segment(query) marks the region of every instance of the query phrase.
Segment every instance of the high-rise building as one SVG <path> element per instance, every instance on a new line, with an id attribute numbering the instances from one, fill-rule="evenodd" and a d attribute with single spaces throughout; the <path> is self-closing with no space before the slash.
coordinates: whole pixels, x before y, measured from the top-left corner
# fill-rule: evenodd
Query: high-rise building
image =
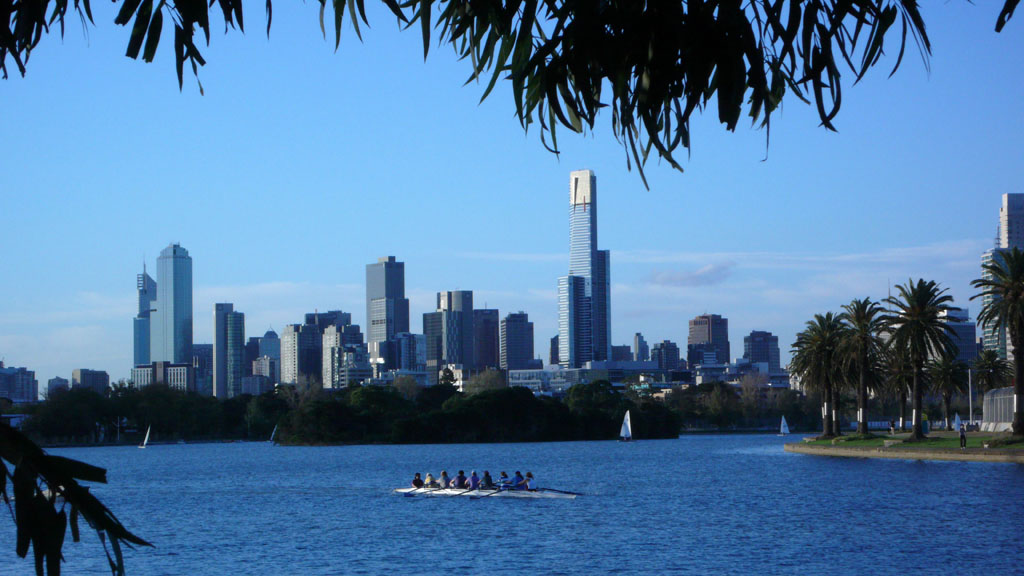
<path id="1" fill-rule="evenodd" d="M 647 361 L 650 357 L 650 350 L 648 344 L 641 333 L 637 332 L 634 337 L 633 352 L 633 361 Z"/>
<path id="2" fill-rule="evenodd" d="M 253 337 L 248 337 L 244 347 L 243 368 L 243 377 L 253 375 L 252 370 L 252 364 L 256 359 L 260 357 L 260 337 L 251 336 Z"/>
<path id="3" fill-rule="evenodd" d="M 159 288 L 154 308 L 150 316 L 150 362 L 192 363 L 193 325 L 192 262 L 186 249 L 177 244 L 171 244 L 161 252 L 157 262 L 157 284 Z"/>
<path id="4" fill-rule="evenodd" d="M 110 381 L 108 373 L 104 371 L 85 369 L 74 369 L 72 375 L 71 389 L 75 389 L 82 388 L 91 390 L 101 395 L 105 395 L 109 387 Z"/>
<path id="5" fill-rule="evenodd" d="M 270 357 L 274 362 L 275 370 L 275 374 L 269 375 L 273 383 L 278 383 L 281 379 L 281 342 L 277 333 L 273 330 L 269 329 L 260 340 L 259 351 L 259 357 Z"/>
<path id="6" fill-rule="evenodd" d="M 195 390 L 200 395 L 208 397 L 213 396 L 213 361 L 214 356 L 213 349 L 213 344 L 204 344 L 193 344 L 193 355 L 192 362 Z"/>
<path id="7" fill-rule="evenodd" d="M 680 350 L 677 344 L 667 340 L 655 344 L 651 347 L 650 360 L 657 362 L 658 370 L 675 370 L 679 368 L 680 364 Z"/>
<path id="8" fill-rule="evenodd" d="M 396 369 L 408 371 L 424 371 L 426 364 L 426 340 L 423 334 L 400 333 L 395 335 L 395 349 Z"/>
<path id="9" fill-rule="evenodd" d="M 15 403 L 33 403 L 38 401 L 38 382 L 35 377 L 35 373 L 23 367 L 5 367 L 4 362 L 0 360 L 0 397 L 8 398 Z"/>
<path id="10" fill-rule="evenodd" d="M 473 309 L 473 347 L 474 353 L 473 368 L 477 370 L 484 370 L 488 368 L 498 368 L 500 364 L 500 330 L 499 309 Z"/>
<path id="11" fill-rule="evenodd" d="M 978 355 L 976 344 L 976 323 L 970 320 L 968 310 L 964 308 L 952 307 L 939 315 L 946 319 L 947 324 L 952 331 L 951 339 L 957 350 L 956 361 L 965 363 L 970 367 Z"/>
<path id="12" fill-rule="evenodd" d="M 616 362 L 629 362 L 633 360 L 633 354 L 630 345 L 613 345 L 611 350 L 612 352 L 611 361 Z"/>
<path id="13" fill-rule="evenodd" d="M 748 360 L 752 363 L 763 363 L 767 364 L 769 373 L 777 373 L 781 370 L 780 363 L 780 351 L 778 343 L 778 337 L 769 332 L 754 330 L 748 335 L 744 337 L 744 351 L 743 358 Z"/>
<path id="14" fill-rule="evenodd" d="M 474 359 L 473 346 L 473 298 L 472 291 L 450 291 L 437 293 L 437 312 L 423 314 L 423 325 L 426 349 L 425 355 L 428 380 L 431 385 L 436 384 L 438 380 L 438 373 L 445 365 L 454 364 L 469 368 Z"/>
<path id="15" fill-rule="evenodd" d="M 157 282 L 147 274 L 144 262 L 143 272 L 137 276 L 138 313 L 133 322 L 133 366 L 144 365 L 150 363 L 151 344 L 150 340 L 151 334 L 151 312 L 157 297 Z"/>
<path id="16" fill-rule="evenodd" d="M 57 376 L 49 380 L 47 384 L 47 398 L 50 398 L 54 394 L 62 390 L 67 390 L 70 388 L 70 384 L 67 379 Z"/>
<path id="17" fill-rule="evenodd" d="M 609 360 L 611 351 L 610 256 L 608 251 L 598 250 L 597 223 L 597 192 L 596 177 L 590 169 L 570 173 L 570 267 L 567 275 L 558 280 L 559 306 L 559 362 L 566 368 L 578 368 L 592 360 Z"/>
<path id="18" fill-rule="evenodd" d="M 375 360 L 383 357 L 381 343 L 392 341 L 396 334 L 410 332 L 409 301 L 405 296 L 404 283 L 404 263 L 396 261 L 394 256 L 380 257 L 377 263 L 366 265 L 366 336 L 367 346 L 371 359 Z"/>
<path id="19" fill-rule="evenodd" d="M 521 311 L 517 313 L 509 313 L 500 323 L 500 369 L 505 370 L 525 370 L 531 367 L 534 355 L 534 325 L 529 320 L 527 313 Z"/>
<path id="20" fill-rule="evenodd" d="M 1024 194 L 1008 194 L 1002 195 L 998 227 L 993 249 L 985 252 L 982 256 L 982 278 L 988 280 L 992 277 L 984 268 L 985 264 L 1002 263 L 1002 253 L 1016 248 L 1024 251 Z M 1001 358 L 1012 360 L 1012 349 L 1008 344 L 1008 340 L 1005 328 L 998 328 L 993 324 L 981 325 L 984 349 L 995 350 Z M 993 301 L 995 297 L 986 295 L 982 297 L 982 308 L 989 306 Z"/>
<path id="21" fill-rule="evenodd" d="M 730 348 L 728 336 L 728 320 L 716 314 L 705 314 L 696 317 L 689 322 L 688 350 L 694 345 L 703 345 L 703 352 L 714 351 L 717 358 L 717 364 L 728 364 L 730 360 Z M 688 361 L 690 360 L 688 352 Z"/>
<path id="22" fill-rule="evenodd" d="M 349 325 L 340 326 L 332 325 L 325 328 L 322 337 L 322 380 L 324 388 L 333 388 L 342 386 L 344 381 L 340 371 L 346 365 L 344 361 L 346 353 L 356 353 L 355 349 L 361 349 L 365 354 L 365 347 L 359 325 Z"/>
<path id="23" fill-rule="evenodd" d="M 557 334 L 550 339 L 549 356 L 549 365 L 559 365 L 560 363 L 559 353 L 560 349 L 559 341 L 559 337 Z"/>
<path id="24" fill-rule="evenodd" d="M 213 395 L 221 400 L 241 395 L 241 380 L 245 375 L 245 345 L 244 314 L 233 310 L 233 303 L 217 303 L 214 309 L 213 378 Z"/>
<path id="25" fill-rule="evenodd" d="M 331 326 L 345 326 L 351 324 L 351 314 L 339 311 L 305 314 L 305 324 L 299 325 L 295 324 L 286 326 L 281 336 L 280 343 L 281 365 L 281 383 L 293 385 L 297 384 L 308 385 L 315 381 L 323 382 L 323 360 L 322 337 L 325 330 Z"/>

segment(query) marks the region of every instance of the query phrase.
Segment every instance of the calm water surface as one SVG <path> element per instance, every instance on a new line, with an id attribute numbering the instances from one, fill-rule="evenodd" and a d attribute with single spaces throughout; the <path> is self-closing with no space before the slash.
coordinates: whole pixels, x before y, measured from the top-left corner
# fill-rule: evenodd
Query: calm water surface
<path id="1" fill-rule="evenodd" d="M 923 573 L 1014 574 L 1024 567 L 1024 465 L 835 459 L 786 454 L 777 436 L 694 436 L 665 441 L 411 446 L 275 447 L 262 443 L 75 449 L 52 451 L 108 468 L 109 485 L 92 488 L 128 527 L 157 546 L 126 552 L 129 575 L 228 574 L 608 574 L 796 574 L 800 573 L 871 574 Z M 533 471 L 541 485 L 586 493 L 575 500 L 528 501 L 507 499 L 405 498 L 390 491 L 407 483 L 413 473 L 441 470 Z M 110 574 L 99 541 L 83 522 L 82 542 L 64 544 L 67 574 Z M 0 520 L 0 574 L 32 574 L 32 563 L 15 558 L 13 522 Z"/>

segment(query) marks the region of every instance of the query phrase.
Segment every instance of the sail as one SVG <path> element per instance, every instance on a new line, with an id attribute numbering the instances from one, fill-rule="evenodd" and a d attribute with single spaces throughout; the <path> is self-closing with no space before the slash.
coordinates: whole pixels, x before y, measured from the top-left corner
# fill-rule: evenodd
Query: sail
<path id="1" fill-rule="evenodd" d="M 141 446 L 145 448 L 148 444 L 148 441 L 150 436 L 151 426 L 147 428 L 147 431 L 143 442 Z"/>
<path id="2" fill-rule="evenodd" d="M 785 435 L 789 434 L 789 428 L 784 416 L 783 416 L 781 420 L 780 430 L 780 434 Z"/>
<path id="3" fill-rule="evenodd" d="M 631 439 L 632 434 L 631 433 L 630 414 L 627 409 L 620 431 L 620 437 L 626 439 Z"/>
<path id="4" fill-rule="evenodd" d="M 278 427 L 278 425 L 275 425 L 275 426 L 270 437 L 269 442 L 273 443 L 275 438 Z"/>
<path id="5" fill-rule="evenodd" d="M 959 413 L 956 413 L 953 425 L 954 430 L 959 431 L 960 427 L 961 427 L 962 421 L 959 415 Z"/>

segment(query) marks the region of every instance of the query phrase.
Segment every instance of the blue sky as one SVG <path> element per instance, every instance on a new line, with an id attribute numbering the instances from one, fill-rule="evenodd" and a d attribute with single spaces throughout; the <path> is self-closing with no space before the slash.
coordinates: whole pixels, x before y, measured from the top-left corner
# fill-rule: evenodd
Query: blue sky
<path id="1" fill-rule="evenodd" d="M 178 92 L 169 39 L 149 65 L 123 57 L 129 30 L 112 25 L 115 4 L 94 4 L 97 25 L 84 36 L 73 17 L 63 40 L 51 34 L 33 54 L 28 75 L 0 82 L 6 137 L 0 146 L 0 354 L 7 364 L 35 369 L 40 383 L 78 367 L 105 369 L 115 379 L 129 376 L 136 273 L 172 240 L 185 246 L 193 256 L 195 342 L 210 342 L 213 302 L 228 301 L 245 313 L 250 336 L 300 320 L 303 312 L 341 308 L 364 323 L 364 265 L 390 253 L 404 262 L 415 331 L 438 290 L 473 289 L 477 305 L 530 313 L 540 353 L 546 358 L 548 340 L 556 331 L 556 281 L 568 268 L 568 179 L 570 170 L 592 168 L 599 178 L 599 246 L 612 251 L 612 341 L 631 344 L 633 333 L 685 343 L 688 319 L 705 311 L 729 317 L 733 356 L 742 354 L 742 335 L 759 328 L 779 334 L 785 358 L 794 335 L 814 313 L 835 310 L 854 297 L 884 297 L 889 283 L 920 277 L 938 280 L 964 305 L 996 229 L 1000 194 L 1024 191 L 1024 116 L 1019 56 L 1024 50 L 1024 29 L 1016 19 L 1000 35 L 993 32 L 997 6 L 956 1 L 923 6 L 933 45 L 930 73 L 911 50 L 898 74 L 887 79 L 891 57 L 856 87 L 847 83 L 836 135 L 819 128 L 815 110 L 791 97 L 773 120 L 770 148 L 763 131 L 743 125 L 731 134 L 718 124 L 715 107 L 693 122 L 693 148 L 682 173 L 651 161 L 647 191 L 612 135 L 610 114 L 601 115 L 593 135 L 560 134 L 561 157 L 546 152 L 534 130 L 524 135 L 506 82 L 479 106 L 483 85 L 462 86 L 469 68 L 444 47 L 435 47 L 424 64 L 418 30 L 399 31 L 382 7 L 369 6 L 371 25 L 361 44 L 346 26 L 338 53 L 320 35 L 316 3 L 277 3 L 269 42 L 262 10 L 249 9 L 247 35 L 214 33 L 201 74 L 205 96 L 186 74 L 184 91 Z"/>

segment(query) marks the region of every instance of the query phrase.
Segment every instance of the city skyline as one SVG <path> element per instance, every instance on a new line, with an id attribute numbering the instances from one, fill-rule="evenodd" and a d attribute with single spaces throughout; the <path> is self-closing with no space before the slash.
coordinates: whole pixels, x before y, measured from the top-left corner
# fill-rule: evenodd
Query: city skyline
<path id="1" fill-rule="evenodd" d="M 713 107 L 693 121 L 694 148 L 682 174 L 656 162 L 647 166 L 648 191 L 610 133 L 604 111 L 592 137 L 559 133 L 560 157 L 545 152 L 534 130 L 524 135 L 501 88 L 478 106 L 482 86 L 463 86 L 466 68 L 439 49 L 424 65 L 419 37 L 394 31 L 377 7 L 367 7 L 375 26 L 362 45 L 349 33 L 337 55 L 308 31 L 319 27 L 300 7 L 278 6 L 273 42 L 244 37 L 245 53 L 223 53 L 234 40 L 214 44 L 211 65 L 201 71 L 207 96 L 188 88 L 179 93 L 165 53 L 150 66 L 124 59 L 124 37 L 109 25 L 92 35 L 90 46 L 75 32 L 35 50 L 30 74 L 5 81 L 5 98 L 19 111 L 9 128 L 27 139 L 4 148 L 5 173 L 0 198 L 9 217 L 0 231 L 4 277 L 14 279 L 0 289 L 0 354 L 9 366 L 27 366 L 43 382 L 84 366 L 107 370 L 113 380 L 128 378 L 137 295 L 132 282 L 140 263 L 171 241 L 182 243 L 194 257 L 194 342 L 211 343 L 213 303 L 234 302 L 253 335 L 300 321 L 309 310 L 343 309 L 365 328 L 365 266 L 390 253 L 404 262 L 413 332 L 439 290 L 472 289 L 476 303 L 505 312 L 524 310 L 535 325 L 535 350 L 544 357 L 557 330 L 556 278 L 566 274 L 565 175 L 575 169 L 593 169 L 601 179 L 601 248 L 612 251 L 612 345 L 628 344 L 639 331 L 648 343 L 685 341 L 687 320 L 705 312 L 727 316 L 734 335 L 764 329 L 778 336 L 784 364 L 794 335 L 814 313 L 838 309 L 853 297 L 885 297 L 889 285 L 920 277 L 939 281 L 974 318 L 979 306 L 968 283 L 979 276 L 979 254 L 992 246 L 1001 194 L 1022 192 L 1024 121 L 1016 106 L 1024 80 L 998 71 L 1012 69 L 1024 43 L 1017 21 L 999 36 L 992 32 L 992 9 L 956 3 L 922 6 L 935 50 L 929 72 L 909 54 L 898 74 L 888 79 L 881 69 L 845 92 L 836 134 L 820 129 L 815 111 L 792 100 L 773 120 L 769 147 L 766 132 L 741 125 L 731 134 L 719 125 Z M 302 95 L 328 94 L 340 107 L 309 107 Z M 32 151 L 45 149 L 66 163 L 57 171 Z M 300 56 L 308 71 L 266 64 Z M 124 103 L 123 86 L 135 88 L 140 100 Z M 53 99 L 70 90 L 82 97 L 71 102 Z M 110 15 L 111 6 L 96 6 L 97 20 Z M 182 131 L 181 117 L 190 117 L 195 130 Z M 365 93 L 348 89 L 355 84 L 374 85 Z"/>

